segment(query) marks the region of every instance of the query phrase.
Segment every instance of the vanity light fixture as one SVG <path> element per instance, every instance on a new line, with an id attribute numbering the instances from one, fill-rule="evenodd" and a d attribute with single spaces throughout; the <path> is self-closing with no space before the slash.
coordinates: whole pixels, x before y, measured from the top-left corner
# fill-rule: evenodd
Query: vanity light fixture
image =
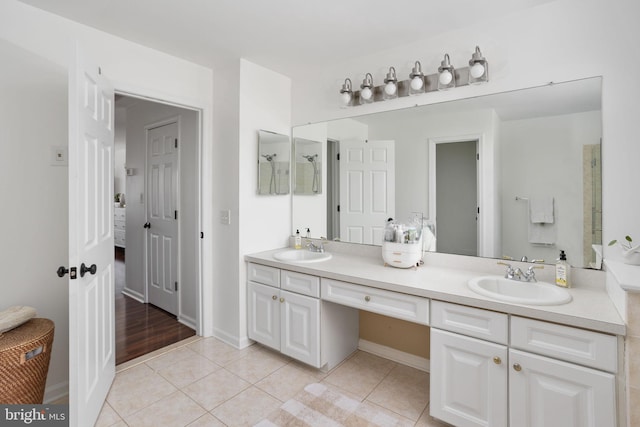
<path id="1" fill-rule="evenodd" d="M 396 71 L 394 67 L 390 67 L 385 79 L 384 80 L 385 85 L 384 88 L 383 99 L 386 100 L 397 98 L 398 94 L 398 86 L 397 82 Z"/>
<path id="2" fill-rule="evenodd" d="M 455 72 L 454 67 L 451 65 L 449 55 L 445 54 L 443 61 L 441 61 L 441 65 L 438 69 L 438 90 L 444 90 L 456 87 Z"/>
<path id="3" fill-rule="evenodd" d="M 341 90 L 340 91 L 340 104 L 341 108 L 346 108 L 351 106 L 353 97 L 352 84 L 351 80 L 348 78 L 346 78 Z"/>
<path id="4" fill-rule="evenodd" d="M 468 80 L 469 84 L 477 84 L 484 83 L 488 81 L 488 64 L 485 58 L 483 57 L 479 47 L 476 45 L 475 51 L 469 61 L 469 76 Z"/>
<path id="5" fill-rule="evenodd" d="M 344 108 L 372 103 L 380 101 L 449 89 L 457 87 L 488 82 L 488 63 L 477 45 L 469 61 L 469 66 L 455 69 L 451 62 L 450 57 L 447 52 L 436 72 L 426 75 L 422 72 L 421 61 L 416 61 L 407 79 L 399 81 L 396 75 L 396 70 L 392 65 L 387 73 L 383 84 L 375 87 L 371 73 L 366 73 L 358 90 L 353 90 L 351 80 L 347 77 L 340 91 L 340 106 Z"/>
<path id="6" fill-rule="evenodd" d="M 364 78 L 362 83 L 360 86 L 361 89 L 359 98 L 360 104 L 366 104 L 374 102 L 374 91 L 373 78 L 371 74 L 367 73 Z"/>
<path id="7" fill-rule="evenodd" d="M 409 76 L 410 78 L 409 95 L 417 95 L 421 94 L 425 92 L 425 88 L 424 75 L 421 69 L 421 63 L 417 60 Z"/>

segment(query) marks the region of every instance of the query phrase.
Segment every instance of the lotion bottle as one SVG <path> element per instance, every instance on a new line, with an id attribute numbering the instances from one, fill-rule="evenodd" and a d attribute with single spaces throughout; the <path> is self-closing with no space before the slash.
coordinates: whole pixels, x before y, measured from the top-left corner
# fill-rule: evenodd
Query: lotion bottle
<path id="1" fill-rule="evenodd" d="M 297 249 L 301 249 L 302 247 L 302 241 L 301 236 L 299 230 L 296 230 L 296 232 L 294 240 L 294 248 Z"/>
<path id="2" fill-rule="evenodd" d="M 567 262 L 566 257 L 565 251 L 561 249 L 559 258 L 556 263 L 555 269 L 556 275 L 555 281 L 556 285 L 562 287 L 567 288 L 571 287 L 571 282 L 570 278 L 571 274 L 571 265 Z"/>

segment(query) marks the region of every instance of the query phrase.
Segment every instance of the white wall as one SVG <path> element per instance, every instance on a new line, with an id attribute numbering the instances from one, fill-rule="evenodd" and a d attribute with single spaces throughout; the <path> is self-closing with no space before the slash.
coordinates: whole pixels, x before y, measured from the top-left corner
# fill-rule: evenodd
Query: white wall
<path id="1" fill-rule="evenodd" d="M 583 186 L 557 185 L 569 182 L 583 182 L 583 166 L 582 149 L 583 145 L 600 143 L 601 130 L 601 112 L 597 111 L 531 119 L 502 122 L 501 131 L 503 140 L 502 149 L 502 158 L 518 160 L 504 163 L 501 168 L 503 197 L 502 202 L 503 221 L 502 226 L 504 254 L 519 259 L 525 254 L 530 259 L 543 259 L 550 263 L 557 259 L 560 249 L 565 250 L 569 263 L 575 266 L 583 266 Z M 515 195 L 526 198 L 549 196 L 554 197 L 554 224 L 557 234 L 555 246 L 535 245 L 528 243 L 528 205 L 526 201 L 515 201 Z M 527 194 L 521 194 L 525 187 Z"/>
<path id="2" fill-rule="evenodd" d="M 125 292 L 139 300 L 149 301 L 145 296 L 145 231 L 143 225 L 147 219 L 146 211 L 145 168 L 147 149 L 145 127 L 169 119 L 177 118 L 179 125 L 179 146 L 180 156 L 179 195 L 180 258 L 179 265 L 180 303 L 177 315 L 179 320 L 188 325 L 195 328 L 197 312 L 197 257 L 196 253 L 199 237 L 199 229 L 197 219 L 198 196 L 197 173 L 198 160 L 197 155 L 199 126 L 198 115 L 196 111 L 140 100 L 126 109 L 126 158 L 127 166 L 136 170 L 135 175 L 127 177 L 127 187 L 130 193 L 127 199 L 126 220 L 126 279 Z"/>
<path id="3" fill-rule="evenodd" d="M 115 123 L 114 130 L 114 194 L 123 193 L 125 196 L 125 203 L 126 201 L 126 172 L 125 168 L 126 160 L 126 108 L 122 107 L 115 107 L 114 119 Z"/>
<path id="4" fill-rule="evenodd" d="M 245 60 L 240 60 L 239 149 L 239 216 L 238 220 L 239 228 L 238 238 L 239 242 L 239 252 L 236 260 L 239 272 L 238 292 L 240 344 L 246 343 L 246 266 L 243 255 L 250 253 L 287 245 L 291 221 L 291 195 L 257 195 L 258 130 L 262 129 L 286 135 L 291 135 L 291 82 L 289 78 Z"/>
<path id="5" fill-rule="evenodd" d="M 50 318 L 55 324 L 54 340 L 44 401 L 49 401 L 67 393 L 69 372 L 68 365 L 69 350 L 68 329 L 68 276 L 59 279 L 54 273 L 60 265 L 68 266 L 68 167 L 50 165 L 51 146 L 67 146 L 67 108 L 60 108 L 67 103 L 67 70 L 0 39 L 0 55 L 2 62 L 0 69 L 0 175 L 3 205 L 0 224 L 3 243 L 0 247 L 0 269 L 4 272 L 0 289 L 0 312 L 15 304 L 35 307 L 39 317 Z"/>

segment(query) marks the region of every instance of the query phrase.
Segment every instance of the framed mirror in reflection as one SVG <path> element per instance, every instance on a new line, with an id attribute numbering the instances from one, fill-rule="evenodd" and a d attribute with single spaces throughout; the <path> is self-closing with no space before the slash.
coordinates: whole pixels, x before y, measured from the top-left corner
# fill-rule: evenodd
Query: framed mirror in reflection
<path id="1" fill-rule="evenodd" d="M 479 97 L 305 125 L 293 128 L 293 137 L 316 142 L 326 160 L 320 169 L 321 187 L 327 190 L 314 199 L 293 194 L 293 230 L 311 228 L 313 236 L 355 243 L 380 245 L 387 218 L 403 220 L 420 211 L 436 230 L 436 251 L 463 255 L 533 260 L 554 263 L 560 250 L 566 251 L 570 264 L 576 267 L 599 268 L 596 252 L 602 242 L 600 149 L 601 145 L 601 77 L 596 77 Z"/>
<path id="2" fill-rule="evenodd" d="M 301 138 L 294 138 L 294 164 L 295 168 L 294 181 L 294 194 L 299 195 L 317 195 L 322 194 L 322 182 L 323 154 L 322 145 L 319 141 L 314 141 Z"/>
<path id="3" fill-rule="evenodd" d="M 289 194 L 290 188 L 290 154 L 291 144 L 288 136 L 260 129 L 259 134 L 258 167 L 258 188 L 257 193 L 261 195 L 284 195 Z"/>

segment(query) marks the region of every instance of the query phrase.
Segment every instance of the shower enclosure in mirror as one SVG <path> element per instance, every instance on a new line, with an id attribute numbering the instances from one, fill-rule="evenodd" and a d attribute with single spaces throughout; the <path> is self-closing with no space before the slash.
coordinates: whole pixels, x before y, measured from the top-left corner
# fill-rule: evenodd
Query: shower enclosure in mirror
<path id="1" fill-rule="evenodd" d="M 301 195 L 315 195 L 322 194 L 322 162 L 323 156 L 321 142 L 309 140 L 301 138 L 294 138 L 295 177 L 294 194 Z"/>
<path id="2" fill-rule="evenodd" d="M 293 194 L 293 229 L 310 227 L 314 236 L 356 243 L 381 245 L 380 236 L 388 216 L 403 221 L 415 212 L 422 212 L 435 229 L 436 251 L 493 258 L 538 259 L 554 264 L 560 250 L 565 250 L 572 266 L 593 268 L 595 259 L 594 247 L 600 246 L 602 237 L 600 151 L 602 130 L 601 109 L 601 78 L 597 77 L 453 101 L 299 126 L 293 129 L 293 138 L 317 141 L 326 160 L 319 173 L 325 175 L 323 193 L 314 198 Z M 540 226 L 531 210 L 539 200 L 546 200 L 549 214 Z M 364 162 L 375 159 L 374 165 Z M 542 229 L 544 236 L 536 235 Z"/>
<path id="3" fill-rule="evenodd" d="M 282 195 L 289 194 L 290 156 L 290 141 L 288 136 L 260 129 L 259 134 L 258 167 L 258 194 L 265 195 Z"/>

